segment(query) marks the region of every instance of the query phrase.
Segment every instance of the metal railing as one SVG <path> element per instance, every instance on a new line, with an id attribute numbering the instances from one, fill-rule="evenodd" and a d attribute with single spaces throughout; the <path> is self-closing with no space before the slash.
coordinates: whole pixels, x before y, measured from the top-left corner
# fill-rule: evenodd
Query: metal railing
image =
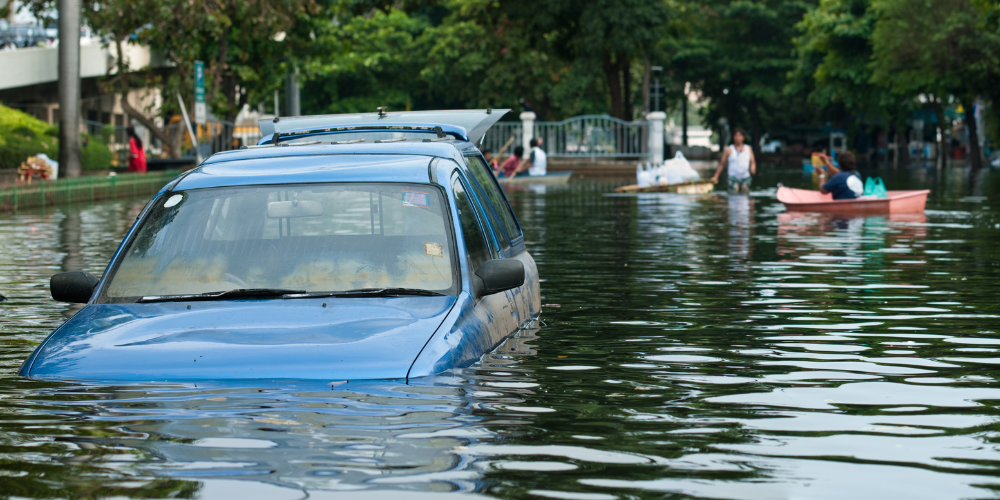
<path id="1" fill-rule="evenodd" d="M 47 181 L 41 180 L 28 184 L 16 184 L 0 186 L 0 210 L 7 211 L 75 202 L 94 201 L 111 199 L 134 198 L 156 193 L 159 189 L 179 174 L 179 171 L 164 171 L 145 174 L 122 174 L 114 176 L 88 176 Z"/>
<path id="2" fill-rule="evenodd" d="M 647 121 L 625 121 L 605 115 L 582 115 L 558 122 L 535 122 L 533 137 L 543 138 L 543 148 L 550 157 L 605 158 L 643 158 L 649 156 L 649 126 Z M 486 133 L 480 148 L 490 148 L 496 153 L 512 136 L 516 137 L 513 144 L 506 154 L 509 154 L 514 146 L 523 144 L 523 131 L 521 122 L 498 122 Z"/>
<path id="3" fill-rule="evenodd" d="M 515 147 L 522 144 L 523 130 L 522 122 L 501 121 L 494 124 L 485 135 L 482 142 L 479 146 L 482 151 L 488 148 L 493 151 L 494 155 L 498 155 L 500 151 L 508 142 L 512 137 L 514 138 L 503 155 L 510 155 Z"/>
<path id="4" fill-rule="evenodd" d="M 648 123 L 644 121 L 634 121 L 630 122 L 603 115 L 582 115 L 558 122 L 539 122 L 535 124 L 535 136 L 543 139 L 544 148 L 549 156 L 554 157 L 627 158 L 648 157 Z"/>

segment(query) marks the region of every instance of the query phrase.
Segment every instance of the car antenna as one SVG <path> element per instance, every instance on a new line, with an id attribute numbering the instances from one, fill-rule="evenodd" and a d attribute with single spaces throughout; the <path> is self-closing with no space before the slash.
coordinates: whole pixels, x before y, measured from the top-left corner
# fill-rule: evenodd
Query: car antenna
<path id="1" fill-rule="evenodd" d="M 377 107 L 379 119 L 385 118 L 387 115 L 387 107 L 385 106 L 380 106 L 382 107 Z"/>
<path id="2" fill-rule="evenodd" d="M 492 114 L 492 110 L 491 108 L 487 108 L 486 113 L 487 114 Z"/>

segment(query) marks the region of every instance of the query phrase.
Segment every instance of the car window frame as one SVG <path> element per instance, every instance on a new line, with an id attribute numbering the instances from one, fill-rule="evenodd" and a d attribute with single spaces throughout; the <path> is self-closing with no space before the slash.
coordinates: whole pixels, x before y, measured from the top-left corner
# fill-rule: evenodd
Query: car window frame
<path id="1" fill-rule="evenodd" d="M 455 198 L 455 207 L 458 211 L 458 202 L 457 193 L 454 188 L 456 181 L 460 184 L 472 207 L 474 217 L 485 240 L 486 246 L 488 250 L 488 260 L 499 258 L 499 254 L 494 246 L 490 244 L 489 231 L 485 226 L 482 220 L 483 216 L 476 204 L 476 202 L 466 180 L 459 170 L 455 170 L 449 177 L 450 181 L 449 186 Z M 469 273 L 470 284 L 473 283 L 476 270 L 473 266 L 472 259 L 469 258 L 468 245 L 464 232 L 461 226 L 461 216 L 457 212 L 455 215 L 458 219 L 458 231 L 461 231 L 464 245 L 463 250 L 466 256 L 467 263 L 469 267 Z"/>
<path id="2" fill-rule="evenodd" d="M 485 196 L 485 189 L 480 183 L 478 179 L 473 172 L 473 169 L 479 167 L 485 168 L 495 187 L 499 192 L 512 221 L 520 234 L 515 237 L 507 233 L 507 229 L 502 222 L 499 225 L 511 247 L 515 247 L 524 240 L 524 232 L 516 215 L 505 193 L 493 173 L 489 170 L 487 162 L 481 153 L 463 155 L 463 160 L 470 171 L 470 177 L 472 177 L 478 188 L 482 190 L 486 199 L 489 200 L 489 196 Z M 501 207 L 497 207 L 490 203 L 490 207 L 498 221 L 501 220 L 500 213 Z M 481 160 L 482 164 L 473 165 L 469 158 Z"/>
<path id="3" fill-rule="evenodd" d="M 467 176 L 475 194 L 482 214 L 487 221 L 495 243 L 496 252 L 499 256 L 507 253 L 512 246 L 509 238 L 489 198 L 471 170 L 472 166 L 469 163 L 468 156 L 462 157 L 469 171 Z"/>

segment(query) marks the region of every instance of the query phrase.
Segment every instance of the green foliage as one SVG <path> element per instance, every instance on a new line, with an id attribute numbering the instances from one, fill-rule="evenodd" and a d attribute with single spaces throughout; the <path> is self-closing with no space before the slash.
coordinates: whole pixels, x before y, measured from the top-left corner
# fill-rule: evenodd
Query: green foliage
<path id="1" fill-rule="evenodd" d="M 794 40 L 799 57 L 796 67 L 789 76 L 788 94 L 807 94 L 810 102 L 824 109 L 839 106 L 854 110 L 865 111 L 878 108 L 885 96 L 871 82 L 872 74 L 870 63 L 872 52 L 870 40 L 876 17 L 870 9 L 869 0 L 821 0 L 819 6 L 806 14 L 798 26 L 802 33 Z"/>
<path id="2" fill-rule="evenodd" d="M 974 0 L 873 0 L 873 8 L 879 17 L 872 34 L 872 80 L 900 94 L 911 95 L 918 93 L 950 94 L 969 101 L 979 94 L 997 94 L 1000 83 L 1000 34 L 995 19 L 990 19 L 991 11 L 995 12 L 998 7 Z"/>
<path id="3" fill-rule="evenodd" d="M 429 25 L 426 20 L 394 8 L 373 11 L 370 15 L 351 16 L 349 9 L 344 8 L 336 12 L 338 21 L 317 25 L 314 51 L 322 55 L 306 62 L 302 69 L 306 82 L 302 92 L 303 108 L 312 113 L 347 113 L 365 111 L 369 112 L 383 105 L 395 110 L 408 109 L 414 99 L 427 98 L 427 84 L 419 79 L 419 73 L 427 56 L 419 50 L 416 39 Z"/>
<path id="4" fill-rule="evenodd" d="M 679 79 L 690 82 L 709 102 L 706 108 L 706 121 L 713 125 L 725 117 L 730 125 L 750 129 L 755 141 L 765 129 L 807 119 L 800 104 L 782 93 L 789 73 L 799 63 L 792 49 L 796 23 L 812 8 L 809 2 L 801 0 L 713 0 L 691 6 L 687 16 L 689 26 L 685 37 L 672 42 L 672 64 Z"/>
<path id="5" fill-rule="evenodd" d="M 43 153 L 53 160 L 58 160 L 59 150 L 57 129 L 23 112 L 0 105 L 0 169 L 17 169 L 27 158 Z M 89 144 L 81 150 L 81 160 L 84 170 L 99 170 L 109 168 L 112 158 L 112 153 L 104 143 L 84 135 Z"/>

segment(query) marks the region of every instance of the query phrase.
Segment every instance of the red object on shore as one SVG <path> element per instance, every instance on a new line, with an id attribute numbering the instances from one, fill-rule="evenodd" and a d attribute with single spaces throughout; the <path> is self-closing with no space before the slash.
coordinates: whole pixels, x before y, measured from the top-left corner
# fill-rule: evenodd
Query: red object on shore
<path id="1" fill-rule="evenodd" d="M 144 150 L 138 146 L 135 139 L 129 139 L 129 158 L 127 172 L 138 172 L 145 173 L 147 170 L 146 158 L 145 157 Z"/>
<path id="2" fill-rule="evenodd" d="M 802 212 L 822 212 L 848 214 L 889 214 L 923 212 L 930 190 L 894 191 L 887 191 L 887 198 L 875 199 L 860 199 L 834 200 L 830 194 L 823 194 L 817 191 L 790 188 L 782 186 L 778 188 L 777 199 L 784 204 L 788 210 Z"/>

